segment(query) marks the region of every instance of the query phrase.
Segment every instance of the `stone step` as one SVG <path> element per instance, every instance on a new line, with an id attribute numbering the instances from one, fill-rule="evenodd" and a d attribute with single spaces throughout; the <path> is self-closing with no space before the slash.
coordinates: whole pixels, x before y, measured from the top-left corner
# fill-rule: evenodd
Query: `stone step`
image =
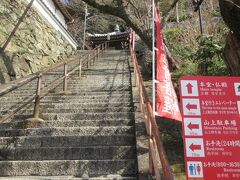
<path id="1" fill-rule="evenodd" d="M 132 112 L 117 112 L 115 113 L 78 113 L 74 114 L 70 113 L 45 113 L 41 114 L 41 118 L 43 119 L 50 120 L 94 120 L 99 119 L 104 120 L 108 120 L 115 119 L 113 120 L 126 119 L 134 119 L 134 113 Z M 15 114 L 14 119 L 19 120 L 25 120 L 32 117 L 32 115 L 31 114 L 27 115 L 22 115 L 22 114 L 20 115 L 16 115 Z"/>
<path id="2" fill-rule="evenodd" d="M 101 101 L 107 101 L 105 100 L 112 101 L 119 101 L 120 99 L 124 99 L 124 100 L 133 98 L 131 94 L 111 94 L 99 95 L 95 94 L 97 95 L 82 95 L 84 96 L 78 95 L 65 96 L 57 95 L 46 96 L 40 100 L 42 101 L 40 102 L 49 101 L 63 101 L 67 102 L 71 101 L 76 102 Z M 28 97 L 20 98 L 22 97 L 6 97 L 8 98 L 1 99 L 1 103 L 4 102 L 4 104 L 9 103 L 11 104 L 13 102 L 26 102 L 28 99 Z"/>
<path id="3" fill-rule="evenodd" d="M 110 97 L 114 97 L 131 95 L 132 93 L 132 92 L 127 90 L 125 91 L 102 91 L 98 90 L 86 91 L 79 91 L 81 90 L 74 92 L 70 92 L 65 95 L 61 95 L 53 93 L 48 94 L 46 97 L 65 97 L 69 98 L 73 97 L 74 98 L 79 97 L 79 99 L 91 96 L 96 97 L 106 96 Z M 22 94 L 23 97 L 20 96 L 16 97 L 9 96 L 1 97 L 1 100 L 7 99 L 6 100 L 13 98 L 11 99 L 25 99 L 27 95 L 24 95 Z M 33 93 L 32 95 L 34 95 Z M 81 96 L 83 97 L 80 97 Z"/>
<path id="4" fill-rule="evenodd" d="M 111 104 L 131 104 L 131 99 L 129 98 L 123 98 L 99 99 L 100 98 L 96 99 L 65 99 L 67 100 L 60 98 L 62 99 L 54 98 L 47 97 L 40 100 L 41 104 L 41 105 L 50 104 L 50 105 L 53 104 L 53 105 L 58 104 L 66 104 L 66 105 L 71 103 L 74 104 L 79 104 L 82 106 L 92 106 L 90 105 L 95 106 L 100 105 L 101 108 L 101 104 L 109 104 L 111 107 Z M 9 108 L 13 106 L 16 107 L 20 105 L 24 102 L 25 102 L 24 100 L 20 101 L 17 101 L 16 100 L 12 101 L 4 102 L 4 105 L 1 105 L 0 109 L 5 110 L 3 109 L 9 110 Z M 30 104 L 33 105 L 33 104 L 34 103 Z"/>
<path id="5" fill-rule="evenodd" d="M 69 107 L 57 108 L 40 108 L 40 112 L 41 114 L 46 113 L 106 113 L 123 112 L 133 112 L 134 110 L 134 108 L 132 107 L 105 107 L 99 108 L 94 106 L 90 107 L 89 106 L 87 107 L 73 108 Z M 27 114 L 25 115 L 32 114 L 33 112 L 33 108 L 29 108 L 25 110 L 22 110 L 16 113 L 16 115 L 23 114 Z"/>
<path id="6" fill-rule="evenodd" d="M 126 77 L 130 77 L 129 71 L 120 70 L 108 69 L 95 70 L 93 69 L 94 70 L 89 70 L 84 73 L 84 75 L 89 76 L 103 76 L 110 75 L 108 76 L 120 75 L 124 75 Z"/>
<path id="7" fill-rule="evenodd" d="M 9 180 L 137 180 L 137 179 L 136 175 L 135 177 L 128 176 L 116 175 L 111 174 L 113 175 L 107 175 L 99 176 L 91 178 L 79 178 L 72 176 L 22 176 L 4 177 L 0 177 L 0 179 Z"/>
<path id="8" fill-rule="evenodd" d="M 129 126 L 123 126 L 119 127 L 115 126 L 95 127 L 87 126 L 85 127 L 61 127 L 43 128 L 39 128 L 19 129 L 4 129 L 6 130 L 1 129 L 0 132 L 0 137 L 5 137 L 12 136 L 10 137 L 21 136 L 65 136 L 63 135 L 70 136 L 80 136 L 103 135 L 101 136 L 108 135 L 117 135 L 124 134 L 128 135 L 132 133 L 134 133 L 134 131 L 133 127 Z"/>
<path id="9" fill-rule="evenodd" d="M 107 87 L 108 86 L 100 87 L 84 87 L 74 86 L 70 87 L 69 85 L 67 95 L 71 96 L 74 95 L 83 95 L 81 96 L 88 95 L 96 95 L 113 94 L 130 94 L 132 93 L 131 88 L 127 87 L 123 88 Z M 54 89 L 50 95 L 54 95 L 54 94 L 58 95 L 59 93 L 57 92 L 61 92 L 63 91 L 62 87 L 60 87 L 55 89 Z M 23 94 L 23 96 L 25 95 L 26 97 L 26 94 Z"/>
<path id="10" fill-rule="evenodd" d="M 92 82 L 85 80 L 87 81 L 81 84 L 76 84 L 68 85 L 69 90 L 72 90 L 72 88 L 77 89 L 79 89 L 79 92 L 84 91 L 117 91 L 128 90 L 132 90 L 129 88 L 130 84 L 129 82 L 116 84 L 111 84 L 111 82 L 105 83 L 100 83 Z M 57 88 L 55 89 L 62 89 L 62 85 Z M 103 81 L 101 80 L 95 79 L 97 80 L 95 81 Z M 92 83 L 93 84 L 88 84 L 88 83 Z"/>
<path id="11" fill-rule="evenodd" d="M 28 136 L 4 137 L 0 137 L 0 146 L 6 146 L 6 144 L 10 144 L 10 147 L 38 148 L 45 147 L 75 147 L 92 146 L 96 147 L 97 146 L 130 146 L 134 144 L 135 144 L 135 138 L 133 134 L 128 135 L 124 134 L 114 135 L 114 134 L 110 136 L 102 135 L 82 136 L 84 135 L 76 136 L 38 136 L 34 137 Z"/>
<path id="12" fill-rule="evenodd" d="M 133 120 L 129 120 L 128 119 L 124 120 L 68 120 L 64 121 L 50 120 L 49 121 L 45 120 L 46 121 L 42 124 L 37 126 L 38 127 L 76 127 L 90 126 L 95 127 L 114 126 L 130 126 L 134 124 Z M 27 125 L 26 121 L 14 121 L 16 122 L 2 123 L 0 125 L 0 129 L 18 129 L 21 127 L 26 127 Z"/>
<path id="13" fill-rule="evenodd" d="M 126 160 L 101 160 L 97 161 L 93 160 L 63 160 L 41 161 L 0 161 L 0 176 L 30 176 L 34 175 L 41 176 L 60 176 L 69 175 L 88 178 L 89 177 L 95 177 L 101 175 L 117 174 L 124 175 L 128 175 L 133 176 L 137 174 L 137 167 L 136 160 L 132 159 Z"/>
<path id="14" fill-rule="evenodd" d="M 69 85 L 68 88 L 70 92 L 68 95 L 73 95 L 85 93 L 94 94 L 98 93 L 101 94 L 107 94 L 112 93 L 110 94 L 127 93 L 131 93 L 131 89 L 129 86 L 129 84 L 118 86 L 107 85 L 103 85 L 95 86 L 97 85 L 91 86 L 85 86 L 81 84 L 79 85 Z M 11 92 L 11 93 L 4 96 L 0 97 L 0 99 L 7 97 L 10 97 L 16 95 L 26 96 L 31 95 L 36 93 L 36 90 L 31 90 L 25 89 L 27 90 L 23 90 L 15 91 Z M 62 84 L 61 86 L 55 89 L 55 91 L 62 91 Z"/>
<path id="15" fill-rule="evenodd" d="M 106 101 L 106 103 L 101 102 L 91 103 L 87 103 L 65 102 L 53 102 L 49 101 L 49 103 L 46 103 L 41 101 L 41 108 L 58 108 L 56 109 L 64 108 L 69 109 L 67 108 L 77 109 L 85 107 L 96 107 L 100 108 L 117 107 L 130 107 L 134 104 L 130 102 L 118 102 L 110 103 Z M 0 110 L 3 109 L 9 108 L 15 104 L 5 103 L 7 104 L 1 105 Z M 34 104 L 35 103 L 30 104 L 33 106 Z"/>
<path id="16" fill-rule="evenodd" d="M 1 148 L 0 146 L 0 152 L 5 152 L 5 153 L 1 160 L 8 161 L 33 161 L 54 160 L 114 160 L 127 159 L 131 159 L 135 158 L 136 155 L 135 148 L 131 146 L 99 146 L 97 147 L 91 146 L 89 147 L 58 147 L 36 148 Z"/>

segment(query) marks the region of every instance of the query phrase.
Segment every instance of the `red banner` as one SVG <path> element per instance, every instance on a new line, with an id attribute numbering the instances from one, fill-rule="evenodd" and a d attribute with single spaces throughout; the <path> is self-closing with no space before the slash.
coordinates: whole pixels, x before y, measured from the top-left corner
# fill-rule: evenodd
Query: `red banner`
<path id="1" fill-rule="evenodd" d="M 182 121 L 181 113 L 180 113 L 177 96 L 172 83 L 169 68 L 168 62 L 166 57 L 163 45 L 163 42 L 161 34 L 161 29 L 160 22 L 157 11 L 156 7 L 154 7 L 154 18 L 156 29 L 156 51 L 155 49 L 156 55 L 156 109 L 157 115 L 163 117 L 176 120 L 178 121 Z"/>

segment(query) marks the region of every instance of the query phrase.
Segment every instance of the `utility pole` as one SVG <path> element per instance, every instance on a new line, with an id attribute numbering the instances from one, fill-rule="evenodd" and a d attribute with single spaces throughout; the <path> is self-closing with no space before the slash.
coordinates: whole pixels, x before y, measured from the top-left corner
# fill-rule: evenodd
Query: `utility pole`
<path id="1" fill-rule="evenodd" d="M 200 30 L 202 36 L 203 34 L 203 28 L 202 19 L 201 10 L 201 6 L 200 4 L 198 11 L 199 16 Z"/>
<path id="2" fill-rule="evenodd" d="M 85 13 L 84 26 L 84 31 L 83 44 L 82 49 L 85 50 L 85 46 L 86 36 L 86 30 L 87 26 L 86 28 L 87 24 L 87 18 L 88 14 L 87 3 L 85 6 Z"/>
<path id="3" fill-rule="evenodd" d="M 194 7 L 194 12 L 197 12 L 198 11 L 199 19 L 200 27 L 200 31 L 202 35 L 203 33 L 203 25 L 202 20 L 201 9 L 201 5 L 203 1 L 204 0 L 192 0 Z"/>
<path id="4" fill-rule="evenodd" d="M 179 22 L 179 15 L 178 2 L 176 5 L 176 18 L 178 24 Z"/>

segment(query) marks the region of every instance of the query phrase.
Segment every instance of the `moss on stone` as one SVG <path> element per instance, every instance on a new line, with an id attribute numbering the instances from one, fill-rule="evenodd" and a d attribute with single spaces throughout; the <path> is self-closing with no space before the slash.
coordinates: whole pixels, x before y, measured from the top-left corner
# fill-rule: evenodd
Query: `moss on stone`
<path id="1" fill-rule="evenodd" d="M 31 8 L 27 16 L 21 24 L 18 30 L 11 41 L 0 59 L 0 83 L 4 83 L 9 81 L 15 79 L 28 75 L 29 73 L 33 73 L 54 63 L 58 62 L 64 58 L 61 57 L 66 57 L 73 54 L 73 49 L 59 33 L 39 15 L 35 9 Z M 26 7 L 26 4 L 24 0 L 14 1 L 9 0 L 0 1 L 0 15 L 1 19 L 0 24 L 0 43 L 3 44 L 14 27 L 14 26 Z"/>

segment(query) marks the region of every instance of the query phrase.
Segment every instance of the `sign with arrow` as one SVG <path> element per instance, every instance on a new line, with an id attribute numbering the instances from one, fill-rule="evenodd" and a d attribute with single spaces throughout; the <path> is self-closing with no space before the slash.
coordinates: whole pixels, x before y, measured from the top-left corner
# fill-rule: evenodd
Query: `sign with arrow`
<path id="1" fill-rule="evenodd" d="M 187 138 L 185 143 L 186 149 L 186 153 L 187 157 L 205 157 L 204 150 L 203 139 L 201 138 Z"/>
<path id="2" fill-rule="evenodd" d="M 201 150 L 202 148 L 202 146 L 201 145 L 197 145 L 192 143 L 189 147 L 193 153 L 194 152 L 196 151 L 194 150 Z"/>
<path id="3" fill-rule="evenodd" d="M 200 108 L 199 99 L 183 99 L 183 114 L 186 115 L 200 115 Z"/>
<path id="4" fill-rule="evenodd" d="M 225 179 L 240 179 L 240 173 L 238 173 L 240 168 L 240 156 L 239 156 L 240 140 L 240 77 L 217 77 L 197 76 L 195 77 L 187 76 L 181 78 L 179 82 L 181 100 L 180 104 L 183 117 L 183 134 L 184 142 L 186 174 L 187 180 L 202 179 L 212 180 Z"/>
<path id="5" fill-rule="evenodd" d="M 184 129 L 185 135 L 192 136 L 202 136 L 202 125 L 201 118 L 184 118 Z"/>
<path id="6" fill-rule="evenodd" d="M 181 81 L 182 92 L 181 90 L 181 92 L 183 96 L 189 96 L 193 97 L 194 96 L 198 96 L 198 90 L 197 81 L 183 81 L 185 80 Z"/>

